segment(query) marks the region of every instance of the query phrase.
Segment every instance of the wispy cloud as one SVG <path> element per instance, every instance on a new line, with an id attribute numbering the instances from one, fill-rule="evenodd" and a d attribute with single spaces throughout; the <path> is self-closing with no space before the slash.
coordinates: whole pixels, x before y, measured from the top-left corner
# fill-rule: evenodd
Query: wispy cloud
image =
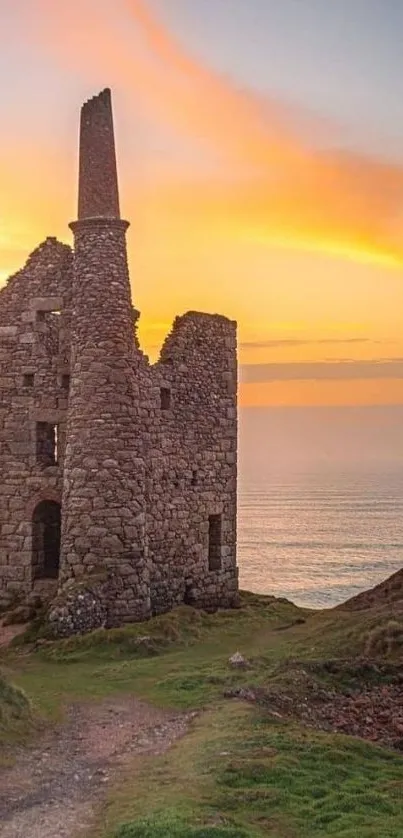
<path id="1" fill-rule="evenodd" d="M 240 349 L 260 349 L 297 347 L 306 346 L 356 344 L 378 344 L 382 342 L 367 338 L 327 338 L 325 339 L 283 339 L 255 341 L 247 341 L 240 343 Z"/>
<path id="2" fill-rule="evenodd" d="M 364 361 L 349 360 L 333 362 L 320 362 L 245 364 L 240 366 L 240 382 L 245 383 L 259 383 L 275 381 L 326 381 L 349 380 L 388 379 L 403 379 L 403 358 L 398 357 L 389 359 L 375 359 Z"/>

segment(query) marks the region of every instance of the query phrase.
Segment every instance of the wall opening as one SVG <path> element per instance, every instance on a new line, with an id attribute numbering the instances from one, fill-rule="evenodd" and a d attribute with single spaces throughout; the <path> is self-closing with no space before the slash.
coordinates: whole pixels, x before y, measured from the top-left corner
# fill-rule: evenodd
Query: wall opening
<path id="1" fill-rule="evenodd" d="M 70 375 L 68 374 L 64 374 L 62 375 L 61 384 L 63 389 L 65 390 L 69 390 L 70 384 Z"/>
<path id="2" fill-rule="evenodd" d="M 47 500 L 43 500 L 36 507 L 33 514 L 32 523 L 32 566 L 34 579 L 53 578 L 57 578 L 59 573 L 60 551 L 61 509 L 60 504 L 55 501 Z"/>
<path id="3" fill-rule="evenodd" d="M 221 514 L 209 515 L 208 553 L 209 570 L 211 571 L 220 570 L 222 562 L 221 559 L 222 533 L 222 518 Z"/>
<path id="4" fill-rule="evenodd" d="M 185 588 L 184 597 L 183 601 L 185 605 L 194 606 L 195 602 L 195 597 L 193 587 L 191 584 L 186 584 Z"/>
<path id="5" fill-rule="evenodd" d="M 61 309 L 38 309 L 36 312 L 36 318 L 37 322 L 44 322 L 50 319 L 53 315 L 60 316 L 61 314 Z"/>
<path id="6" fill-rule="evenodd" d="M 160 390 L 161 410 L 169 410 L 171 405 L 171 392 L 169 388 L 161 388 Z"/>
<path id="7" fill-rule="evenodd" d="M 191 484 L 192 486 L 196 486 L 198 482 L 198 473 L 196 469 L 193 469 L 192 473 Z"/>
<path id="8" fill-rule="evenodd" d="M 34 385 L 34 374 L 32 373 L 25 373 L 23 377 L 23 386 L 28 388 L 32 388 Z"/>
<path id="9" fill-rule="evenodd" d="M 57 465 L 58 461 L 58 429 L 57 424 L 55 424 L 44 422 L 38 422 L 36 425 L 36 461 L 43 466 L 48 466 Z"/>

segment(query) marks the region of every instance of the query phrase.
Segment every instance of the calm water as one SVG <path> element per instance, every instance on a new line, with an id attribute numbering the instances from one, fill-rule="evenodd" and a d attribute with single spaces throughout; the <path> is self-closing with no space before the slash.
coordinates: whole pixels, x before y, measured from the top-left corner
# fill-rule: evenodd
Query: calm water
<path id="1" fill-rule="evenodd" d="M 285 596 L 299 605 L 310 607 L 330 607 L 381 581 L 403 566 L 403 474 L 371 474 L 358 476 L 345 474 L 302 474 L 241 482 L 239 494 L 238 551 L 241 587 L 257 592 Z"/>

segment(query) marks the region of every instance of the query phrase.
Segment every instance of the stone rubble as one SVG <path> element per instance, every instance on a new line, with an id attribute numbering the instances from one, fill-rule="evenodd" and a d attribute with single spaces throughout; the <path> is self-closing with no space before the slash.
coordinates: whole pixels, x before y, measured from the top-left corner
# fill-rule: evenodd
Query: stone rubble
<path id="1" fill-rule="evenodd" d="M 356 685 L 351 688 L 331 688 L 322 684 L 311 676 L 309 663 L 306 669 L 294 669 L 294 686 L 265 687 L 260 685 L 246 685 L 230 687 L 224 691 L 224 698 L 236 698 L 260 705 L 269 716 L 280 721 L 285 721 L 294 718 L 313 728 L 336 732 L 362 738 L 403 752 L 403 664 L 367 663 L 363 666 L 356 664 L 358 679 Z M 380 679 L 383 683 L 371 683 L 371 677 Z M 340 672 L 344 671 L 340 662 Z"/>

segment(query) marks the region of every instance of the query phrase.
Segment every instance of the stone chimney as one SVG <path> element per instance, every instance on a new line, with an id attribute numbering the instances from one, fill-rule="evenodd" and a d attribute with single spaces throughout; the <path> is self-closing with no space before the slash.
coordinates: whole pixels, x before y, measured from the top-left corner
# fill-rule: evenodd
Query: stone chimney
<path id="1" fill-rule="evenodd" d="M 128 222 L 120 219 L 115 149 L 110 91 L 106 90 L 84 104 L 81 112 L 78 219 L 70 225 L 74 235 L 73 309 L 71 339 L 71 367 L 62 504 L 61 584 L 83 575 L 92 567 L 104 567 L 118 583 L 115 594 L 109 603 L 108 626 L 147 616 L 149 612 L 149 594 L 148 571 L 145 553 L 145 468 L 140 449 L 139 407 L 133 369 L 135 348 L 133 329 L 133 318 L 125 236 Z"/>
<path id="2" fill-rule="evenodd" d="M 111 90 L 106 88 L 102 92 L 85 102 L 81 111 L 80 134 L 79 183 L 78 208 L 78 219 L 95 218 L 120 218 L 118 184 L 111 96 Z"/>

